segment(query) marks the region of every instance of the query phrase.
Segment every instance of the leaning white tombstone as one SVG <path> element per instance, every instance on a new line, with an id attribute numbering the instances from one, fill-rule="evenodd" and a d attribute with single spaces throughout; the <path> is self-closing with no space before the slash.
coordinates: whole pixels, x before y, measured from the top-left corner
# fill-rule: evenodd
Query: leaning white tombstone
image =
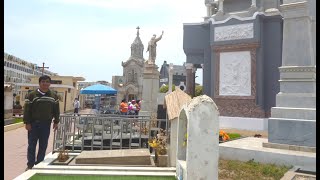
<path id="1" fill-rule="evenodd" d="M 176 175 L 179 180 L 213 180 L 218 179 L 218 170 L 219 148 L 219 120 L 218 118 L 219 114 L 217 106 L 211 98 L 205 95 L 203 95 L 192 99 L 189 104 L 185 105 L 182 109 L 179 116 L 178 125 L 177 155 L 176 168 Z"/>

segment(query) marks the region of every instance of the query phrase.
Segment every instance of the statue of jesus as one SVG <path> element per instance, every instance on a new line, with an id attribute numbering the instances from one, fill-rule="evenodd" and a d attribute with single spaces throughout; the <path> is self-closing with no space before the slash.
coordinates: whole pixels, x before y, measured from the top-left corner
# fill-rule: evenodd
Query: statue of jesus
<path id="1" fill-rule="evenodd" d="M 161 33 L 160 37 L 156 38 L 156 35 L 154 34 L 150 41 L 149 41 L 147 50 L 146 52 L 150 51 L 149 52 L 149 57 L 148 62 L 151 64 L 155 64 L 156 54 L 156 49 L 157 43 L 160 39 L 161 41 L 162 36 L 164 32 L 162 30 L 162 35 Z"/>

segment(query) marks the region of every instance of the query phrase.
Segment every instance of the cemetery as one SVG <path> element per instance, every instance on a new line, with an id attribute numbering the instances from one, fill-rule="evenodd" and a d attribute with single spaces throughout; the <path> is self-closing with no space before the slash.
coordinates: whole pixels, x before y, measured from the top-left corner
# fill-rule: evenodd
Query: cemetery
<path id="1" fill-rule="evenodd" d="M 315 23 L 315 0 L 303 1 L 284 0 L 281 4 L 277 1 L 269 0 L 262 1 L 250 0 L 233 1 L 224 0 L 214 1 L 206 0 L 208 14 L 204 22 L 184 25 L 184 49 L 187 59 L 187 90 L 176 89 L 172 92 L 172 72 L 169 76 L 169 90 L 164 96 L 159 96 L 159 75 L 154 44 L 162 38 L 163 32 L 161 36 L 150 40 L 148 49 L 150 52 L 148 60 L 143 61 L 141 43 L 133 47 L 134 51 L 133 56 L 139 57 L 139 67 L 143 67 L 141 83 L 143 104 L 138 116 L 129 116 L 114 114 L 80 114 L 82 116 L 62 115 L 57 131 L 55 131 L 52 152 L 46 156 L 45 160 L 19 176 L 15 179 L 37 179 L 65 177 L 99 179 L 146 179 L 209 180 L 224 179 L 221 174 L 228 171 L 236 172 L 236 167 L 244 167 L 237 162 L 244 162 L 258 172 L 260 167 L 264 169 L 262 174 L 277 174 L 270 169 L 276 167 L 279 174 L 286 172 L 283 177 L 274 177 L 270 179 L 316 179 L 316 92 L 315 33 L 312 28 Z M 267 139 L 258 134 L 247 137 L 228 134 L 221 127 L 221 123 L 228 119 L 235 124 L 251 125 L 257 122 L 266 125 Z M 204 77 L 204 95 L 194 97 L 195 68 L 203 67 Z M 157 114 L 159 101 L 166 110 L 166 119 L 158 119 Z M 137 42 L 141 41 L 138 27 Z M 127 81 L 139 81 L 132 78 Z M 254 175 L 254 170 L 248 173 Z M 302 31 L 297 33 L 296 28 Z M 220 169 L 226 167 L 231 169 Z"/>

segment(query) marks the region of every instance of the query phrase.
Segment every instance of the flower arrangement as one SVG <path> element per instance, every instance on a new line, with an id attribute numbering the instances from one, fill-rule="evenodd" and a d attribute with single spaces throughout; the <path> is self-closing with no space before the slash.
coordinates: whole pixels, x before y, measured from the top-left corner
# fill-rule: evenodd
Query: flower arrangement
<path id="1" fill-rule="evenodd" d="M 226 141 L 230 139 L 229 135 L 225 132 L 225 131 L 221 130 L 219 132 L 219 140 L 222 141 Z"/>
<path id="2" fill-rule="evenodd" d="M 69 158 L 68 151 L 64 149 L 63 149 L 59 151 L 58 160 L 60 162 L 64 162 L 68 160 Z"/>
<path id="3" fill-rule="evenodd" d="M 219 141 L 225 141 L 230 140 L 230 137 L 229 136 L 225 131 L 221 130 L 219 132 Z M 183 142 L 183 144 L 181 144 L 185 147 L 187 145 L 187 141 L 188 135 L 186 132 Z"/>
<path id="4" fill-rule="evenodd" d="M 186 146 L 187 144 L 187 140 L 188 134 L 186 132 L 183 142 L 183 144 L 181 145 Z"/>
<path id="5" fill-rule="evenodd" d="M 157 155 L 163 155 L 167 154 L 167 142 L 166 131 L 162 129 L 160 129 L 160 133 L 155 137 L 149 140 L 148 143 L 150 147 L 154 148 Z"/>

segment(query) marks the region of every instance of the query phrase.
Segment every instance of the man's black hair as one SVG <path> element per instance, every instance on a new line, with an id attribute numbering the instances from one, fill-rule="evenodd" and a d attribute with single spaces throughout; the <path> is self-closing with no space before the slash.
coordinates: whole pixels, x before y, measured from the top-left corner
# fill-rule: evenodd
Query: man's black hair
<path id="1" fill-rule="evenodd" d="M 42 80 L 46 80 L 49 79 L 50 83 L 51 82 L 51 78 L 47 75 L 43 75 L 39 77 L 39 84 Z"/>
<path id="2" fill-rule="evenodd" d="M 123 99 L 122 102 L 125 102 L 126 100 L 127 99 Z"/>

